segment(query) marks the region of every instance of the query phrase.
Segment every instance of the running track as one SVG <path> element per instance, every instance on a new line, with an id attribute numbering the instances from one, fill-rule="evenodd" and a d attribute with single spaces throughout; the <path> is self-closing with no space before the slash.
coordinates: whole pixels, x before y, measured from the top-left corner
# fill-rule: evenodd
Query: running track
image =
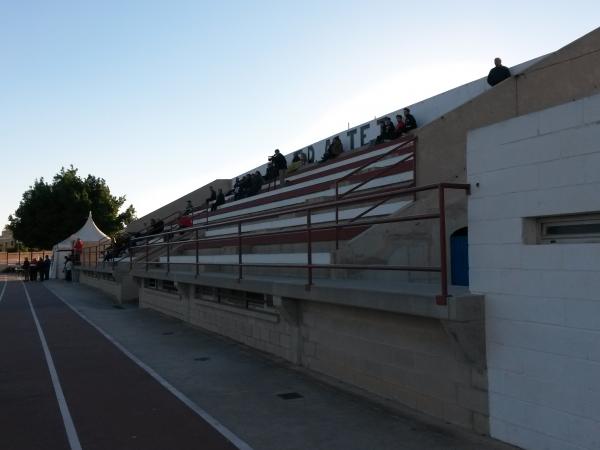
<path id="1" fill-rule="evenodd" d="M 250 448 L 173 388 L 167 389 L 165 381 L 153 376 L 104 335 L 72 310 L 41 283 L 9 280 L 0 280 L 0 449 L 5 450 L 188 450 L 229 450 Z"/>

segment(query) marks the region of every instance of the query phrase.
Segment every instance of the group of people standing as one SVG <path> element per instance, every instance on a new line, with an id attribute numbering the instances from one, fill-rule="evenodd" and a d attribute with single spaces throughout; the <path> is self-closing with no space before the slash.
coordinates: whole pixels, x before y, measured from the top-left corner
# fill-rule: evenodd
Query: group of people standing
<path id="1" fill-rule="evenodd" d="M 21 267 L 22 267 L 24 275 L 25 281 L 37 281 L 37 280 L 41 281 L 48 280 L 50 271 L 51 264 L 51 260 L 48 255 L 45 255 L 45 258 L 40 258 L 38 259 L 34 258 L 30 261 L 26 256 Z"/>

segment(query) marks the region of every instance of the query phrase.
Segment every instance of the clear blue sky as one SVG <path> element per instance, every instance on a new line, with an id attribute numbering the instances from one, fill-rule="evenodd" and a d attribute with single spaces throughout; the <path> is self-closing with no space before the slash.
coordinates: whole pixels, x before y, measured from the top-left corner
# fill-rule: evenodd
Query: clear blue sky
<path id="1" fill-rule="evenodd" d="M 0 229 L 18 206 L 22 194 L 37 177 L 49 179 L 64 166 L 75 165 L 83 177 L 89 173 L 106 179 L 114 195 L 126 195 L 140 216 L 217 178 L 229 178 L 262 164 L 275 147 L 289 152 L 354 125 L 486 75 L 495 56 L 501 56 L 505 64 L 511 66 L 555 50 L 599 26 L 600 5 L 598 1 L 573 1 L 555 4 L 542 1 L 465 2 L 429 1 L 414 2 L 302 1 L 111 1 L 0 1 L 0 153 L 3 162 L 0 177 Z"/>

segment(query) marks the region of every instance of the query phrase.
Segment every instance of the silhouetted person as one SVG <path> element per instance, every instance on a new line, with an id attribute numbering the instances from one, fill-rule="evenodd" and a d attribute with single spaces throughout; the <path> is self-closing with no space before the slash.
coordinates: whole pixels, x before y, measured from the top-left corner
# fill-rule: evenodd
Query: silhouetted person
<path id="1" fill-rule="evenodd" d="M 36 258 L 32 258 L 29 268 L 29 276 L 31 281 L 37 281 L 37 274 L 38 270 L 37 265 L 37 260 Z"/>
<path id="2" fill-rule="evenodd" d="M 217 207 L 224 204 L 225 203 L 225 199 L 224 194 L 221 188 L 219 188 L 218 191 L 218 193 L 216 197 L 216 200 L 213 204 L 211 208 L 211 211 L 216 211 Z"/>
<path id="3" fill-rule="evenodd" d="M 44 278 L 45 280 L 49 280 L 49 275 L 51 267 L 51 264 L 52 262 L 48 255 L 46 255 L 44 261 L 43 260 Z"/>
<path id="4" fill-rule="evenodd" d="M 211 186 L 209 186 L 209 190 L 210 190 L 209 196 L 206 200 L 206 207 L 208 208 L 209 205 L 211 201 L 215 201 L 216 199 L 216 192 L 215 192 L 213 187 Z"/>
<path id="5" fill-rule="evenodd" d="M 404 114 L 404 124 L 405 124 L 404 128 L 405 132 L 412 130 L 417 128 L 417 124 L 416 120 L 412 114 L 410 113 L 410 109 L 406 106 L 403 110 Z"/>
<path id="6" fill-rule="evenodd" d="M 280 187 L 284 184 L 287 171 L 287 161 L 284 155 L 280 153 L 279 149 L 276 149 L 271 159 L 273 163 L 278 170 L 279 183 Z"/>
<path id="7" fill-rule="evenodd" d="M 72 281 L 72 270 L 73 264 L 70 257 L 66 256 L 65 257 L 65 262 L 63 272 L 64 270 L 65 275 L 65 279 L 68 283 Z"/>
<path id="8" fill-rule="evenodd" d="M 31 265 L 30 262 L 26 256 L 22 265 L 23 272 L 25 281 L 29 281 L 30 277 L 29 273 L 30 265 Z"/>
<path id="9" fill-rule="evenodd" d="M 494 59 L 495 67 L 491 69 L 487 77 L 487 81 L 490 86 L 494 86 L 506 79 L 512 77 L 509 69 L 501 64 L 501 59 L 497 57 Z"/>

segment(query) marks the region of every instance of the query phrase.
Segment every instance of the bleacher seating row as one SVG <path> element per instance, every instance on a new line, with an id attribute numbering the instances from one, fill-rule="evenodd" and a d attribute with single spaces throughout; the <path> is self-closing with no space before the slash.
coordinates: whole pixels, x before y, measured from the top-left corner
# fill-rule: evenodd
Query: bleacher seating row
<path id="1" fill-rule="evenodd" d="M 413 138 L 404 138 L 398 140 L 345 153 L 335 160 L 305 167 L 287 177 L 285 185 L 276 189 L 265 186 L 259 194 L 238 200 L 231 200 L 210 214 L 207 208 L 193 213 L 193 226 L 201 229 L 201 241 L 191 243 L 196 233 L 178 229 L 174 222 L 167 224 L 164 231 L 178 231 L 169 238 L 170 250 L 168 258 L 163 247 L 166 238 L 159 236 L 140 241 L 141 246 L 150 245 L 150 249 L 136 250 L 135 261 L 139 263 L 161 264 L 168 261 L 175 264 L 196 264 L 196 251 L 200 251 L 197 261 L 201 264 L 238 264 L 238 254 L 229 254 L 238 243 L 238 218 L 241 223 L 244 246 L 257 246 L 305 243 L 307 233 L 301 229 L 307 224 L 306 215 L 297 215 L 293 210 L 308 204 L 318 205 L 349 194 L 356 198 L 367 193 L 403 186 L 413 186 L 415 179 L 415 142 Z M 329 264 L 332 260 L 333 242 L 352 239 L 369 227 L 359 225 L 342 229 L 319 229 L 318 225 L 330 224 L 336 221 L 336 208 L 317 209 L 311 216 L 311 224 L 318 227 L 312 233 L 312 242 L 331 243 L 312 255 L 313 264 Z M 337 217 L 340 222 L 347 222 L 357 217 L 370 218 L 384 217 L 403 209 L 413 201 L 412 197 L 394 199 L 379 205 L 368 203 L 351 205 L 338 208 Z M 290 253 L 290 248 L 266 252 L 259 250 L 243 255 L 242 262 L 246 264 L 262 263 L 303 264 L 307 262 L 306 248 Z M 286 233 L 262 235 L 272 230 L 276 232 L 286 229 Z M 216 249 L 230 248 L 217 255 L 213 254 Z M 260 218 L 266 213 L 272 213 L 266 218 Z"/>

